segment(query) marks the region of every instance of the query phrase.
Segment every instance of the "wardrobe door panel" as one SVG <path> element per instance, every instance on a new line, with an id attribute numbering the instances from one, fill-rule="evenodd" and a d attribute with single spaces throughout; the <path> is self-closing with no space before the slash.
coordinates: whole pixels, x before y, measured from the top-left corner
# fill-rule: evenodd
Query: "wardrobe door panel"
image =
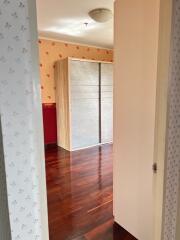
<path id="1" fill-rule="evenodd" d="M 109 63 L 102 63 L 101 66 L 101 142 L 103 143 L 112 142 L 113 140 L 113 65 Z"/>
<path id="2" fill-rule="evenodd" d="M 71 114 L 71 123 L 72 149 L 75 149 L 87 147 L 95 145 L 99 143 L 99 67 L 98 63 L 82 61 L 70 60 L 70 70 L 71 100 L 71 104 L 70 108 Z"/>

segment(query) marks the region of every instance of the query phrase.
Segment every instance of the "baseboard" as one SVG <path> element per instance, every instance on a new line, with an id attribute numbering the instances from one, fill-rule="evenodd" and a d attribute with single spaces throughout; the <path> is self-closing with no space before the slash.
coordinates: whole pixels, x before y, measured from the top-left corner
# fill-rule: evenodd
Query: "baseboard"
<path id="1" fill-rule="evenodd" d="M 120 233 L 120 235 L 127 236 L 127 239 L 132 240 L 139 240 L 136 238 L 126 230 L 122 227 L 116 222 L 114 222 L 114 224 L 113 228 L 115 232 Z"/>
<path id="2" fill-rule="evenodd" d="M 45 144 L 45 149 L 54 148 L 54 147 L 58 147 L 57 144 L 58 143 L 47 143 L 49 144 Z"/>
<path id="3" fill-rule="evenodd" d="M 111 145 L 114 143 L 112 142 L 104 142 L 106 143 L 101 143 L 89 146 L 80 148 L 78 148 L 70 150 L 70 152 L 81 151 L 79 150 L 84 150 L 96 147 L 100 147 L 107 144 L 108 146 L 108 144 Z"/>

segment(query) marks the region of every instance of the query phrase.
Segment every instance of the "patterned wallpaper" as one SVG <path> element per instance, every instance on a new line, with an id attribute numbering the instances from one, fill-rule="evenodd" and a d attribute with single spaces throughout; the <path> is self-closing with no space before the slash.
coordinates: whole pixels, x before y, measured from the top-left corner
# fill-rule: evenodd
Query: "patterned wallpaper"
<path id="1" fill-rule="evenodd" d="M 0 94 L 0 110 L 2 129 L 4 152 L 4 159 L 6 171 L 7 182 L 8 202 L 10 217 L 11 230 L 12 240 L 47 240 L 48 236 L 47 215 L 45 169 L 42 123 L 42 115 L 40 99 L 40 83 L 38 73 L 38 65 L 37 32 L 35 9 L 35 0 L 0 0 Z M 0 217 L 2 217 L 0 209 Z"/>
<path id="2" fill-rule="evenodd" d="M 45 103 L 54 103 L 55 101 L 55 92 L 54 69 L 54 65 L 56 61 L 67 57 L 72 57 L 86 59 L 105 61 L 109 61 L 112 62 L 113 60 L 113 51 L 111 50 L 92 47 L 85 46 L 74 44 L 70 44 L 56 41 L 41 39 L 39 39 L 39 45 L 40 67 L 41 84 L 42 98 L 42 102 Z"/>
<path id="3" fill-rule="evenodd" d="M 164 240 L 179 240 L 178 236 L 176 239 L 177 212 L 178 208 L 178 192 L 180 189 L 180 128 L 180 0 L 174 0 L 173 28 L 171 56 L 171 66 L 169 90 L 169 104 L 167 137 L 167 158 L 166 181 L 165 206 L 165 211 L 164 234 Z"/>

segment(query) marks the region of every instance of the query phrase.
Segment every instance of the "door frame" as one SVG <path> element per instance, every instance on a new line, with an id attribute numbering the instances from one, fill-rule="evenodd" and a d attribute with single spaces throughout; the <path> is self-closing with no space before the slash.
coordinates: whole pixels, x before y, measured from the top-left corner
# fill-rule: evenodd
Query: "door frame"
<path id="1" fill-rule="evenodd" d="M 164 199 L 165 186 L 166 172 L 166 148 L 168 116 L 168 96 L 169 82 L 170 62 L 171 46 L 172 24 L 172 10 L 173 0 L 160 0 L 160 8 L 159 31 L 158 56 L 157 79 L 156 102 L 156 109 L 155 130 L 154 153 L 154 162 L 157 163 L 157 168 L 158 174 L 155 174 L 154 179 L 154 194 L 155 198 L 154 205 L 155 212 L 154 213 L 154 239 L 159 240 L 163 238 Z"/>
<path id="2" fill-rule="evenodd" d="M 165 197 L 166 169 L 167 139 L 168 110 L 169 83 L 170 63 L 171 48 L 172 26 L 173 0 L 160 0 L 160 22 L 158 52 L 158 59 L 157 82 L 157 91 L 156 95 L 157 97 L 156 105 L 155 138 L 154 161 L 158 164 L 158 168 L 159 174 L 155 178 L 154 184 L 156 184 L 155 193 L 155 211 L 154 218 L 155 216 L 154 227 L 155 230 L 154 235 L 154 239 L 157 240 L 163 239 L 164 219 L 165 206 L 164 205 Z M 29 4 L 30 14 L 36 20 L 36 8 L 35 4 Z M 37 26 L 37 22 L 35 20 L 32 24 L 32 30 L 33 26 Z M 33 1 L 28 0 L 28 4 Z M 44 199 L 44 203 L 46 204 L 46 199 Z M 43 231 L 47 233 L 46 229 Z M 120 0 L 114 0 L 115 2 Z M 35 34 L 35 28 L 34 31 Z M 163 50 L 166 49 L 166 51 Z M 161 191 L 158 190 L 161 189 Z"/>

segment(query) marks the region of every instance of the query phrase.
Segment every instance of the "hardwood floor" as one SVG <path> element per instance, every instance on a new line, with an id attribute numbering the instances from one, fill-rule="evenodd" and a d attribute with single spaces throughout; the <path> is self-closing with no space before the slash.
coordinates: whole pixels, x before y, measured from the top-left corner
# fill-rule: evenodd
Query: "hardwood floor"
<path id="1" fill-rule="evenodd" d="M 105 146 L 76 151 L 71 153 L 57 147 L 51 147 L 46 149 L 46 165 L 47 183 L 48 205 L 49 222 L 50 240 L 129 240 L 133 240 L 135 239 L 124 230 L 119 227 L 115 224 L 113 224 L 112 207 L 112 145 L 103 145 Z"/>

